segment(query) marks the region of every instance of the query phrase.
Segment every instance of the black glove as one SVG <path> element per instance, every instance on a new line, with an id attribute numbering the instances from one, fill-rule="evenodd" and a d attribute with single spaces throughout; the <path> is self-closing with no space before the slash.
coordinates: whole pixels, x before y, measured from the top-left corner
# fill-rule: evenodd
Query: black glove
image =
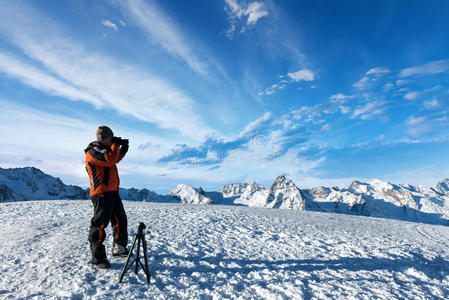
<path id="1" fill-rule="evenodd" d="M 116 136 L 112 137 L 112 143 L 115 144 L 120 144 L 118 145 L 122 144 L 122 139 L 119 137 L 114 137 Z"/>
<path id="2" fill-rule="evenodd" d="M 127 153 L 129 148 L 129 144 L 127 142 L 126 144 L 122 144 L 121 148 L 120 149 L 122 155 L 123 153 L 123 155 Z"/>
<path id="3" fill-rule="evenodd" d="M 121 145 L 124 146 L 126 145 L 127 147 L 129 144 L 129 140 L 127 139 L 121 139 Z"/>

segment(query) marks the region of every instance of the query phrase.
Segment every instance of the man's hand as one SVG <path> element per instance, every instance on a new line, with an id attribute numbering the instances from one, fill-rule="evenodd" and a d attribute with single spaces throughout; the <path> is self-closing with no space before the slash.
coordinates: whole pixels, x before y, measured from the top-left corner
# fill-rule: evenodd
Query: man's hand
<path id="1" fill-rule="evenodd" d="M 114 136 L 111 141 L 114 145 L 115 144 L 121 145 L 122 143 L 122 139 L 120 137 L 116 137 Z"/>
<path id="2" fill-rule="evenodd" d="M 129 149 L 129 143 L 127 142 L 126 144 L 122 144 L 122 145 L 120 149 L 121 154 L 125 155 Z"/>

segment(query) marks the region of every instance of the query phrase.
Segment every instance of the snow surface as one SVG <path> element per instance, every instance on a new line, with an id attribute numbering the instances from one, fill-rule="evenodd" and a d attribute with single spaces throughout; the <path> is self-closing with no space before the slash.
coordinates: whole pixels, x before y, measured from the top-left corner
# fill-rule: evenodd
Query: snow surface
<path id="1" fill-rule="evenodd" d="M 0 203 L 1 224 L 0 229 L 0 298 L 8 299 L 12 298 L 131 299 L 303 299 L 374 299 L 447 299 L 449 295 L 449 227 L 384 219 L 309 211 L 264 209 L 232 206 L 169 204 L 123 201 L 129 218 L 130 238 L 134 237 L 139 221 L 146 222 L 149 262 L 152 280 L 148 285 L 142 272 L 137 276 L 129 270 L 122 284 L 118 284 L 118 278 L 124 263 L 124 258 L 111 258 L 112 270 L 98 270 L 90 266 L 90 253 L 87 240 L 88 229 L 93 208 L 90 200 L 76 201 L 44 201 Z M 111 252 L 111 230 L 108 226 L 106 244 L 107 252 Z"/>

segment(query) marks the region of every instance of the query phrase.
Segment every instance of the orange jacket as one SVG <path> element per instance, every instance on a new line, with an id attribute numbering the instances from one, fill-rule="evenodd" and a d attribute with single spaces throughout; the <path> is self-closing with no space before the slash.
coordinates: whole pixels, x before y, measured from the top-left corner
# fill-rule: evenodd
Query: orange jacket
<path id="1" fill-rule="evenodd" d="M 84 150 L 86 156 L 85 161 L 87 170 L 90 180 L 90 197 L 109 191 L 118 191 L 119 187 L 119 178 L 116 164 L 126 155 L 121 152 L 118 144 L 113 144 L 109 147 L 99 142 L 93 142 Z"/>

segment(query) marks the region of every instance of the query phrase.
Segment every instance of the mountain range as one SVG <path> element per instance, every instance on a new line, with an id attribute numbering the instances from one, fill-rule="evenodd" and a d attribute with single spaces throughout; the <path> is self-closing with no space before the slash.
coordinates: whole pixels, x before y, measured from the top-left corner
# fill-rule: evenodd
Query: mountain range
<path id="1" fill-rule="evenodd" d="M 449 179 L 446 178 L 437 183 L 435 187 L 428 188 L 406 184 L 395 184 L 378 180 L 372 180 L 368 182 L 353 181 L 347 188 L 329 187 L 318 187 L 310 189 L 299 189 L 292 180 L 280 175 L 275 180 L 269 189 L 255 182 L 226 184 L 221 191 L 206 192 L 201 187 L 197 188 L 184 184 L 180 184 L 167 195 L 161 195 L 147 189 L 120 189 L 121 199 L 149 202 L 169 202 L 189 204 L 211 204 L 234 205 L 278 209 L 305 210 L 368 216 L 403 220 L 436 224 L 449 225 Z M 34 167 L 0 169 L 0 202 L 15 201 L 65 199 L 89 199 L 89 190 L 77 186 L 64 184 L 60 179 L 49 175 Z"/>

